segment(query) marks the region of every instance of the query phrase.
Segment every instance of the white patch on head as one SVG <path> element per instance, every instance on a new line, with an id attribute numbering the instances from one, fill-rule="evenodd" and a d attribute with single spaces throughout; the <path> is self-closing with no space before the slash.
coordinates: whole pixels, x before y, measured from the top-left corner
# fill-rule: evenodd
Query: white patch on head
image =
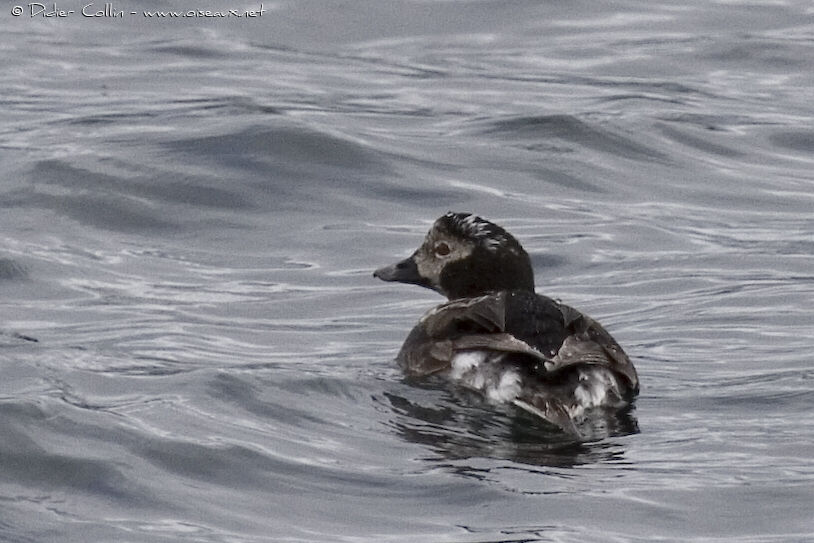
<path id="1" fill-rule="evenodd" d="M 475 215 L 468 215 L 461 223 L 471 234 L 474 237 L 481 237 L 487 235 L 487 229 L 488 223 L 487 223 Z"/>
<path id="2" fill-rule="evenodd" d="M 449 263 L 465 259 L 471 254 L 475 247 L 475 242 L 467 239 L 460 239 L 456 236 L 452 236 L 434 227 L 428 233 L 421 247 L 416 252 L 414 258 L 420 276 L 428 280 L 431 287 L 440 292 L 440 277 L 445 266 Z M 435 254 L 435 245 L 442 240 L 451 248 L 450 253 L 442 257 Z"/>
<path id="3" fill-rule="evenodd" d="M 471 214 L 462 219 L 458 219 L 456 213 L 448 212 L 445 216 L 453 220 L 465 234 L 468 237 L 476 240 L 488 250 L 492 252 L 496 251 L 498 248 L 508 246 L 508 240 L 506 236 L 495 231 L 496 225 L 475 215 Z M 512 247 L 512 252 L 517 252 Z"/>

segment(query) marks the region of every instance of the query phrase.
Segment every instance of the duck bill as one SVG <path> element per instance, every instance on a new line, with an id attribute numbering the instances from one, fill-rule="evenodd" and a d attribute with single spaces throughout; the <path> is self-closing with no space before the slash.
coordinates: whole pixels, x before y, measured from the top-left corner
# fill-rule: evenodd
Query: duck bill
<path id="1" fill-rule="evenodd" d="M 413 257 L 410 257 L 392 265 L 383 267 L 376 270 L 373 275 L 381 280 L 391 282 L 398 282 L 426 286 L 428 281 L 420 275 Z"/>

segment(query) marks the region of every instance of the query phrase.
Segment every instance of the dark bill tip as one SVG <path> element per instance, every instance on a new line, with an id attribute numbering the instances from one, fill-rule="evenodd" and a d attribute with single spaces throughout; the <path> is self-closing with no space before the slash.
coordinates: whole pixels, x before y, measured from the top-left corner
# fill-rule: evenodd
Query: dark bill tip
<path id="1" fill-rule="evenodd" d="M 419 275 L 415 262 L 411 257 L 394 264 L 377 269 L 372 275 L 384 281 L 393 282 L 398 282 L 414 284 L 422 284 L 426 281 Z"/>

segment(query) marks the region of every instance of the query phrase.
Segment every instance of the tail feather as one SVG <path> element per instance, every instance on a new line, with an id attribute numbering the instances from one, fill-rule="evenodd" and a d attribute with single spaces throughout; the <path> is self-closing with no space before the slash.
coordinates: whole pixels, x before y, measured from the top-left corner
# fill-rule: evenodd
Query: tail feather
<path id="1" fill-rule="evenodd" d="M 537 405 L 532 404 L 520 399 L 515 399 L 512 403 L 516 406 L 558 427 L 566 433 L 575 437 L 582 437 L 578 429 L 562 403 L 552 399 L 543 399 L 536 397 Z"/>

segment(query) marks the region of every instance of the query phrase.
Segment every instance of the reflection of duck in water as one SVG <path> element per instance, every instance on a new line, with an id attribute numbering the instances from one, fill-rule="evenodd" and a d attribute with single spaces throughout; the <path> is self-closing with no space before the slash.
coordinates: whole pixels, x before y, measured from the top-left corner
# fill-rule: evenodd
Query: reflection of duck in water
<path id="1" fill-rule="evenodd" d="M 421 246 L 407 259 L 376 271 L 373 275 L 383 280 L 415 284 L 435 290 L 450 299 L 424 315 L 408 336 L 397 357 L 398 362 L 407 374 L 413 376 L 440 374 L 471 389 L 479 391 L 490 401 L 511 403 L 546 420 L 575 435 L 579 435 L 575 424 L 596 411 L 614 412 L 627 406 L 638 392 L 638 380 L 635 368 L 620 346 L 597 322 L 574 309 L 534 292 L 533 270 L 528 255 L 513 236 L 497 225 L 474 215 L 449 212 L 435 222 Z"/>
<path id="2" fill-rule="evenodd" d="M 374 399 L 380 401 L 394 413 L 391 425 L 396 434 L 406 441 L 428 448 L 434 453 L 424 459 L 442 466 L 448 466 L 464 475 L 478 476 L 483 470 L 464 462 L 447 463 L 448 460 L 463 460 L 471 458 L 487 458 L 500 459 L 533 466 L 565 467 L 623 460 L 625 456 L 625 445 L 608 438 L 636 433 L 638 429 L 634 414 L 627 408 L 608 416 L 588 418 L 579 425 L 580 436 L 564 433 L 535 415 L 524 416 L 515 412 L 511 404 L 490 404 L 477 398 L 482 395 L 462 387 L 438 388 L 438 378 L 429 377 L 413 383 L 409 388 L 391 384 L 390 389 Z"/>

